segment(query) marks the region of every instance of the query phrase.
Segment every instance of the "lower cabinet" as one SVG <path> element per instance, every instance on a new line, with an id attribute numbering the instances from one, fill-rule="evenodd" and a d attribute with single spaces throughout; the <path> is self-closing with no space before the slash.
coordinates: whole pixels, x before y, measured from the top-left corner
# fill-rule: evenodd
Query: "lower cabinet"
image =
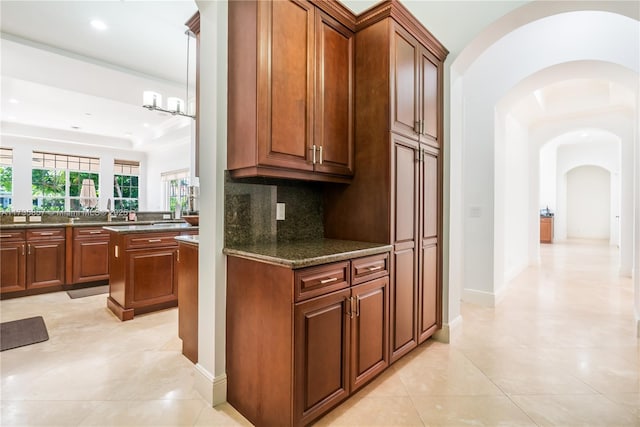
<path id="1" fill-rule="evenodd" d="M 107 302 L 108 308 L 121 320 L 130 320 L 137 314 L 172 307 L 178 305 L 177 264 L 177 251 L 178 247 L 175 237 L 181 234 L 194 234 L 186 232 L 141 232 L 128 234 L 111 231 L 110 235 L 109 252 L 109 280 L 110 290 Z"/>
<path id="2" fill-rule="evenodd" d="M 82 283 L 91 282 L 109 279 L 109 233 L 101 227 L 78 227 L 73 229 L 73 252 L 72 283 Z"/>
<path id="3" fill-rule="evenodd" d="M 178 334 L 182 341 L 182 354 L 194 363 L 198 362 L 198 255 L 199 249 L 197 244 L 185 243 L 180 240 L 177 259 L 178 289 Z"/>
<path id="4" fill-rule="evenodd" d="M 42 288 L 54 286 L 62 286 L 65 282 L 65 258 L 66 254 L 65 249 L 65 230 L 62 228 L 48 229 L 28 230 L 26 233 L 27 253 L 26 268 L 27 289 Z"/>
<path id="5" fill-rule="evenodd" d="M 0 289 L 2 293 L 21 291 L 26 290 L 26 244 L 24 231 L 3 231 L 0 235 Z"/>
<path id="6" fill-rule="evenodd" d="M 233 256 L 228 256 L 227 323 L 227 361 L 228 401 L 254 425 L 309 425 L 388 367 L 389 361 L 389 322 L 388 315 L 389 303 L 388 252 L 377 255 L 297 270 Z"/>

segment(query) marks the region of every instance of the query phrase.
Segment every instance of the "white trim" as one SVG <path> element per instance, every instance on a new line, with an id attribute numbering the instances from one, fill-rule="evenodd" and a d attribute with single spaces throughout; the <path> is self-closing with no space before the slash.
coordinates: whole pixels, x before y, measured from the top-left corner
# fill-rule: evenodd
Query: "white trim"
<path id="1" fill-rule="evenodd" d="M 496 295 L 494 293 L 465 288 L 462 293 L 462 301 L 483 306 L 488 307 L 495 307 L 497 302 Z"/>
<path id="2" fill-rule="evenodd" d="M 442 328 L 434 333 L 433 338 L 436 341 L 444 343 L 449 343 L 458 335 L 461 330 L 462 316 L 458 315 L 457 317 L 448 323 L 443 323 Z"/>
<path id="3" fill-rule="evenodd" d="M 227 379 L 226 374 L 222 374 L 214 379 L 213 384 L 213 407 L 223 403 L 227 402 Z"/>
<path id="4" fill-rule="evenodd" d="M 214 379 L 213 375 L 200 364 L 196 364 L 194 367 L 195 374 L 194 379 L 194 387 L 209 405 L 213 406 L 214 398 Z"/>

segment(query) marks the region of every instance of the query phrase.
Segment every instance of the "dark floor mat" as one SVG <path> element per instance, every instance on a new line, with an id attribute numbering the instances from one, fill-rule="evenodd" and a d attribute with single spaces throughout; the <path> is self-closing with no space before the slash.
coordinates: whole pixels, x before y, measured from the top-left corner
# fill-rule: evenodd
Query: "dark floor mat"
<path id="1" fill-rule="evenodd" d="M 35 317 L 0 323 L 0 351 L 4 351 L 10 349 L 33 344 L 44 341 L 49 339 L 48 333 L 42 316 Z"/>
<path id="2" fill-rule="evenodd" d="M 109 285 L 104 285 L 100 286 L 97 286 L 80 289 L 72 290 L 68 290 L 67 293 L 69 297 L 73 299 L 80 298 L 97 295 L 101 294 L 105 294 L 109 292 Z"/>

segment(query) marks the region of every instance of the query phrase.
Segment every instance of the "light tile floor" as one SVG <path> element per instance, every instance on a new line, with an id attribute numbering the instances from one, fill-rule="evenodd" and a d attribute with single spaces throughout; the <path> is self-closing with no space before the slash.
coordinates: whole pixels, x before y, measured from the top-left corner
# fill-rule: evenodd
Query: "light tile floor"
<path id="1" fill-rule="evenodd" d="M 396 363 L 374 381 L 316 424 L 336 426 L 536 426 L 640 426 L 640 346 L 635 334 L 632 281 L 617 274 L 618 251 L 602 243 L 585 241 L 542 246 L 542 267 L 529 268 L 512 282 L 495 309 L 462 304 L 463 323 L 450 345 L 429 341 Z M 119 322 L 106 308 L 105 295 L 72 300 L 63 292 L 0 302 L 1 321 L 43 315 L 50 334 L 50 341 L 0 353 L 1 393 L 0 425 L 8 425 L 225 426 L 250 425 L 230 405 L 209 408 L 194 389 L 192 364 L 180 354 L 176 309 L 139 316 L 128 322 Z"/>

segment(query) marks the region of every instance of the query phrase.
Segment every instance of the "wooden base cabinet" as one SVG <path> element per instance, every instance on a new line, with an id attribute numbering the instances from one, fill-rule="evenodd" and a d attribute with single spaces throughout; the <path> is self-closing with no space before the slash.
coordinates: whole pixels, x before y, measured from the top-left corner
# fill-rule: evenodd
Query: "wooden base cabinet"
<path id="1" fill-rule="evenodd" d="M 388 304 L 389 300 L 388 253 L 298 270 L 231 256 L 227 258 L 228 289 L 227 294 L 227 359 L 228 401 L 254 425 L 309 425 L 388 367 Z"/>
<path id="2" fill-rule="evenodd" d="M 0 288 L 2 293 L 21 291 L 26 290 L 26 251 L 25 232 L 21 230 L 2 230 L 0 236 Z"/>
<path id="3" fill-rule="evenodd" d="M 110 232 L 109 260 L 110 282 L 110 291 L 107 303 L 108 308 L 121 320 L 130 320 L 137 314 L 176 306 L 178 302 L 177 269 L 176 265 L 178 245 L 174 237 L 189 232 L 143 232 L 130 234 L 115 232 Z"/>
<path id="4" fill-rule="evenodd" d="M 109 233 L 101 227 L 75 227 L 73 230 L 73 244 L 72 283 L 84 283 L 105 280 L 109 280 Z"/>
<path id="5" fill-rule="evenodd" d="M 178 334 L 182 341 L 182 354 L 194 363 L 198 362 L 198 255 L 199 249 L 198 244 L 187 243 L 180 240 L 177 255 L 178 293 L 178 326 L 179 324 Z"/>
<path id="6" fill-rule="evenodd" d="M 54 228 L 50 229 L 26 230 L 27 252 L 26 273 L 27 281 L 27 289 L 40 288 L 55 286 L 62 286 L 65 282 L 65 265 L 66 253 L 65 249 L 66 241 L 64 228 Z"/>

